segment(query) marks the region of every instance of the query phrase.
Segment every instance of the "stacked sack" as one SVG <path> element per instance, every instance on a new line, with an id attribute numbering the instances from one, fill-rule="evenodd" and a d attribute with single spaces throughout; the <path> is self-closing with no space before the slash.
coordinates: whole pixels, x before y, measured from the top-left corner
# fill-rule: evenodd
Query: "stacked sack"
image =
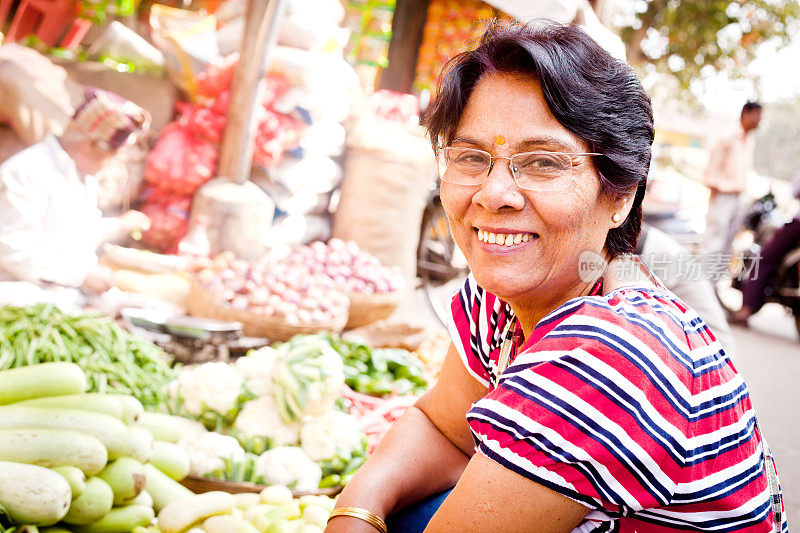
<path id="1" fill-rule="evenodd" d="M 342 57 L 349 32 L 341 27 L 345 12 L 338 0 L 290 0 L 281 24 L 278 45 L 270 49 L 268 72 L 264 80 L 266 88 L 259 106 L 253 161 L 255 169 L 253 180 L 263 187 L 276 203 L 276 228 L 269 238 L 272 243 L 304 243 L 329 237 L 331 224 L 328 209 L 332 192 L 342 179 L 342 169 L 337 159 L 343 152 L 345 132 L 342 122 L 349 117 L 353 91 L 358 87 L 358 76 Z M 222 55 L 195 78 L 192 88 L 192 103 L 177 103 L 178 118 L 167 126 L 148 157 L 145 178 L 148 185 L 142 193 L 143 209 L 153 220 L 152 228 L 142 236 L 145 244 L 162 251 L 174 251 L 188 224 L 192 197 L 199 187 L 216 174 L 219 146 L 226 122 L 231 85 L 244 24 L 246 3 L 240 0 L 228 0 L 215 13 L 220 28 L 217 32 L 218 48 Z"/>
<path id="2" fill-rule="evenodd" d="M 303 115 L 308 125 L 301 135 L 296 149 L 285 153 L 281 162 L 268 168 L 264 178 L 256 181 L 276 202 L 276 217 L 268 244 L 305 244 L 315 240 L 328 240 L 331 234 L 330 208 L 332 196 L 339 186 L 343 175 L 341 161 L 345 144 L 345 130 L 343 123 L 348 119 L 359 82 L 356 73 L 342 56 L 350 31 L 341 27 L 346 13 L 339 0 L 289 0 L 279 33 L 277 46 L 269 51 L 270 75 L 284 77 L 289 83 L 289 88 L 276 103 L 276 109 L 282 113 Z"/>

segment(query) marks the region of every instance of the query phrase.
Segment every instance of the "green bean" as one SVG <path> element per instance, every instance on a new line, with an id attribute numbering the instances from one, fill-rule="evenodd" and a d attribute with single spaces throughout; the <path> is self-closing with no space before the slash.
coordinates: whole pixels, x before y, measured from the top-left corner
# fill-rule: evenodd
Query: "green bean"
<path id="1" fill-rule="evenodd" d="M 158 347 L 132 336 L 106 317 L 89 315 L 73 316 L 65 314 L 53 305 L 36 305 L 24 308 L 11 306 L 0 307 L 0 368 L 4 369 L 50 361 L 71 361 L 79 364 L 87 373 L 92 391 L 130 392 L 143 402 L 152 403 L 164 398 L 165 385 L 174 375 L 168 356 Z"/>

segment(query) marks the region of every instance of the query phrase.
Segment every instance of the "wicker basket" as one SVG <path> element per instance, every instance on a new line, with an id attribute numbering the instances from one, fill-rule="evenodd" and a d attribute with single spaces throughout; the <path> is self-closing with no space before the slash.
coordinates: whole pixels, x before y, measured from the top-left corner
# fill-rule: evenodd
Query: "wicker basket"
<path id="1" fill-rule="evenodd" d="M 359 338 L 364 340 L 369 345 L 376 348 L 399 348 L 414 352 L 420 345 L 426 337 L 426 330 L 422 327 L 399 322 L 391 322 L 384 320 L 360 328 L 349 331 L 345 334 L 345 338 Z"/>
<path id="2" fill-rule="evenodd" d="M 259 493 L 267 486 L 246 482 L 237 482 L 190 476 L 179 482 L 184 486 L 196 494 L 214 491 L 220 491 L 233 494 L 244 493 Z M 292 492 L 295 497 L 306 495 L 318 495 L 333 496 L 339 493 L 343 487 L 337 486 L 307 491 L 301 491 L 293 490 Z"/>
<path id="3" fill-rule="evenodd" d="M 187 305 L 188 313 L 193 316 L 240 322 L 246 335 L 253 337 L 264 337 L 274 341 L 286 341 L 298 334 L 309 334 L 324 331 L 341 332 L 347 321 L 347 314 L 328 322 L 321 322 L 297 324 L 290 324 L 280 319 L 256 315 L 247 311 L 235 310 L 229 306 L 217 304 L 211 294 L 193 281 Z"/>
<path id="4" fill-rule="evenodd" d="M 395 310 L 402 301 L 404 295 L 404 291 L 395 291 L 387 293 L 364 294 L 362 293 L 350 292 L 349 297 L 350 301 L 349 316 L 345 329 L 352 329 L 368 325 L 387 318 L 392 315 Z"/>

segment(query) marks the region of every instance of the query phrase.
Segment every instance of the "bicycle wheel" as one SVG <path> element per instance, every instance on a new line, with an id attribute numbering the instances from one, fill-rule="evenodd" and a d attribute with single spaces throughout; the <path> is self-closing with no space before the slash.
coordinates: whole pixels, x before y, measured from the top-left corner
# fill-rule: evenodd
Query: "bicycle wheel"
<path id="1" fill-rule="evenodd" d="M 420 279 L 430 307 L 443 325 L 447 324 L 447 312 L 440 296 L 436 290 L 456 279 L 460 280 L 467 276 L 469 269 L 465 258 L 454 242 L 450 233 L 449 224 L 444 210 L 440 203 L 433 201 L 426 209 L 423 218 L 417 256 L 417 272 Z"/>

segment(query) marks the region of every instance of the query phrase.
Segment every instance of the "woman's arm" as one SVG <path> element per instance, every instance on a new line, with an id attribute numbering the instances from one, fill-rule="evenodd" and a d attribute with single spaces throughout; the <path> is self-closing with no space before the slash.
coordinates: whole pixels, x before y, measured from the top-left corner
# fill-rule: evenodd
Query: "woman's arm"
<path id="1" fill-rule="evenodd" d="M 456 531 L 465 533 L 489 531 L 499 533 L 525 531 L 535 531 L 539 533 L 569 533 L 577 527 L 589 512 L 589 508 L 517 473 L 488 458 L 481 453 L 475 453 L 459 481 L 424 530 L 431 533 Z"/>
<path id="2" fill-rule="evenodd" d="M 361 507 L 385 519 L 393 511 L 435 493 L 455 485 L 465 468 L 473 451 L 474 445 L 467 426 L 465 415 L 473 402 L 488 392 L 468 374 L 452 343 L 445 358 L 440 378 L 434 387 L 427 393 L 392 426 L 369 459 L 357 472 L 337 500 L 337 507 Z M 336 517 L 329 522 L 326 532 L 375 532 L 374 528 L 364 521 L 349 517 Z"/>

